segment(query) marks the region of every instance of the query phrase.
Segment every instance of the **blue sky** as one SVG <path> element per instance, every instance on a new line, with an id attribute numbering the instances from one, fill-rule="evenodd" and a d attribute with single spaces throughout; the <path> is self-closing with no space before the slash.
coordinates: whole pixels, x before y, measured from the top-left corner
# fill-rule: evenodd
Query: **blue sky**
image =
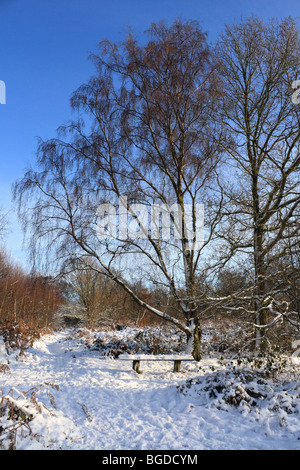
<path id="1" fill-rule="evenodd" d="M 254 14 L 266 19 L 274 17 L 282 18 L 287 16 L 300 17 L 300 4 L 299 0 L 220 0 L 24 0 L 0 0 L 0 79 L 6 83 L 6 105 L 0 104 L 0 206 L 5 211 L 10 210 L 10 230 L 5 242 L 8 251 L 15 260 L 26 266 L 26 254 L 22 247 L 23 238 L 20 227 L 16 220 L 11 202 L 11 184 L 21 177 L 28 165 L 34 162 L 37 139 L 40 135 L 43 139 L 54 137 L 57 127 L 73 117 L 68 103 L 72 92 L 89 78 L 94 71 L 92 63 L 88 59 L 89 53 L 96 51 L 97 44 L 105 37 L 115 42 L 122 39 L 128 27 L 141 34 L 154 21 L 164 20 L 171 21 L 179 16 L 186 19 L 195 19 L 199 21 L 203 29 L 208 32 L 208 40 L 214 41 L 227 23 Z"/>

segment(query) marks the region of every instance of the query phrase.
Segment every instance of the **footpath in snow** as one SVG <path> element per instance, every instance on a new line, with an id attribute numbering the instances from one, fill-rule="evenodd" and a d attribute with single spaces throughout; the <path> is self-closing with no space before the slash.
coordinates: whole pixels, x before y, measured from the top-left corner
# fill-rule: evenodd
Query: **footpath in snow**
<path id="1" fill-rule="evenodd" d="M 0 341 L 0 403 L 2 407 L 0 418 L 0 445 L 3 449 L 14 448 L 18 450 L 47 449 L 78 450 L 234 450 L 239 449 L 300 450 L 300 387 L 297 374 L 293 369 L 288 380 L 277 382 L 253 375 L 251 371 L 229 368 L 215 359 L 205 359 L 199 363 L 182 363 L 182 373 L 172 373 L 172 363 L 153 362 L 143 363 L 143 374 L 138 374 L 133 371 L 130 363 L 107 357 L 103 359 L 100 352 L 88 347 L 72 331 L 63 331 L 44 336 L 38 340 L 22 359 L 13 354 L 7 356 Z M 118 333 L 125 335 L 127 331 Z"/>

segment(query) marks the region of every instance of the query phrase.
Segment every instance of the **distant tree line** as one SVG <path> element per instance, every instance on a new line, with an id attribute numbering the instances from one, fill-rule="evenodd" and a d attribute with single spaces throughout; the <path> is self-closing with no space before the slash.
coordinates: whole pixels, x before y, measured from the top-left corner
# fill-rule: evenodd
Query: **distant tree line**
<path id="1" fill-rule="evenodd" d="M 40 330 L 52 327 L 56 322 L 55 316 L 63 301 L 63 294 L 62 290 L 51 278 L 32 273 L 27 273 L 20 267 L 16 265 L 11 261 L 3 249 L 0 255 L 0 329 L 11 325 L 24 324 L 28 328 L 35 330 Z"/>

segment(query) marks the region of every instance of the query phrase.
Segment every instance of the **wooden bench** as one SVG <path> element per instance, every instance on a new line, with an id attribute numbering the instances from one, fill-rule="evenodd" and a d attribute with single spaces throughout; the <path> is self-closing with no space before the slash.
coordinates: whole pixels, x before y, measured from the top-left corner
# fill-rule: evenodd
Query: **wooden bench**
<path id="1" fill-rule="evenodd" d="M 119 360 L 132 361 L 133 365 L 132 366 L 133 370 L 137 372 L 137 373 L 141 373 L 140 368 L 140 361 L 173 361 L 174 365 L 173 372 L 180 372 L 181 362 L 184 361 L 194 361 L 194 358 L 190 355 L 158 355 L 136 354 L 133 355 L 129 354 L 119 355 Z"/>

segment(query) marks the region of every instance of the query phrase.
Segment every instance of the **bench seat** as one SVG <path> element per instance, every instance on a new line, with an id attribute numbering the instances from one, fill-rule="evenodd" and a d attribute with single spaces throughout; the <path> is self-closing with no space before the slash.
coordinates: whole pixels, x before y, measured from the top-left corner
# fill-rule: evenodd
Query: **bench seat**
<path id="1" fill-rule="evenodd" d="M 165 362 L 170 361 L 174 362 L 174 367 L 173 372 L 180 372 L 181 361 L 194 361 L 194 358 L 190 355 L 158 355 L 136 354 L 124 354 L 119 356 L 120 360 L 132 361 L 133 363 L 132 367 L 137 373 L 141 373 L 140 368 L 140 361 L 163 361 Z"/>

